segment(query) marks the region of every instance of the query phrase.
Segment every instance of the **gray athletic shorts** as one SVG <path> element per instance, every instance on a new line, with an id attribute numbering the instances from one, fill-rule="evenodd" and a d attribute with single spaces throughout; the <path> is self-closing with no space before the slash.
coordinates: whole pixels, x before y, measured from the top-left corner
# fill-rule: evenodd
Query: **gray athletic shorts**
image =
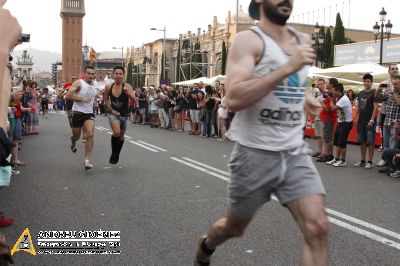
<path id="1" fill-rule="evenodd" d="M 236 143 L 233 150 L 229 164 L 231 174 L 231 178 L 229 186 L 229 200 L 230 208 L 236 216 L 243 218 L 251 218 L 262 205 L 270 200 L 271 194 L 275 194 L 282 205 L 284 205 L 308 195 L 325 195 L 326 193 L 318 172 L 311 158 L 306 151 L 306 147 L 300 148 L 296 154 L 287 151 L 281 152 L 276 152 L 257 149 L 244 146 Z"/>

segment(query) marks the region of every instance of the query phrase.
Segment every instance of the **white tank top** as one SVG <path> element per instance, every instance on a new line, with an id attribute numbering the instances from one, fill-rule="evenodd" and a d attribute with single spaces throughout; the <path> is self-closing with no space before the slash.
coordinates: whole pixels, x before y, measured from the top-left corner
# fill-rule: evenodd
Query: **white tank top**
<path id="1" fill-rule="evenodd" d="M 284 151 L 299 148 L 304 145 L 303 134 L 303 128 L 305 124 L 304 107 L 304 95 L 306 88 L 307 77 L 309 67 L 305 66 L 299 71 L 290 75 L 267 95 L 256 103 L 236 113 L 229 130 L 226 135 L 230 139 L 239 143 L 242 145 L 259 149 L 274 151 Z M 275 41 L 260 28 L 256 26 L 250 29 L 258 34 L 264 43 L 264 50 L 262 58 L 255 68 L 252 75 L 253 79 L 266 75 L 289 61 L 290 56 L 283 51 Z M 297 38 L 300 43 L 304 43 L 303 37 L 293 29 L 289 29 Z"/>
<path id="2" fill-rule="evenodd" d="M 75 101 L 72 108 L 73 111 L 84 113 L 93 113 L 93 103 L 97 92 L 96 88 L 93 84 L 89 84 L 84 80 L 79 80 L 81 83 L 81 88 L 79 92 L 75 93 L 78 97 L 82 97 L 89 98 L 90 102 L 89 103 L 79 102 Z"/>

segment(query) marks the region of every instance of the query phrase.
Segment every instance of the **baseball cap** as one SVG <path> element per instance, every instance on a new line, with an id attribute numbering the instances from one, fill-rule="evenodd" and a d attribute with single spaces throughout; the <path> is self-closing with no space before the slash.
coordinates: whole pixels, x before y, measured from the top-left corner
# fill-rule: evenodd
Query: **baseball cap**
<path id="1" fill-rule="evenodd" d="M 259 5 L 254 1 L 256 0 L 252 0 L 250 3 L 248 11 L 249 11 L 249 13 L 250 17 L 256 20 L 260 20 L 259 7 Z"/>

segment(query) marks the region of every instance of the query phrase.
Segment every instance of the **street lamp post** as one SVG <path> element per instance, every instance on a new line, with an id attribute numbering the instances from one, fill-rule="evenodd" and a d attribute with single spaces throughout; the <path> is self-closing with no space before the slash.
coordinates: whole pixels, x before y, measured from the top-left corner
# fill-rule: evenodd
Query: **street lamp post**
<path id="1" fill-rule="evenodd" d="M 384 36 L 385 34 L 388 40 L 389 40 L 391 34 L 391 30 L 393 26 L 390 21 L 389 19 L 385 25 L 386 16 L 387 12 L 386 12 L 383 7 L 382 9 L 379 13 L 380 17 L 381 25 L 377 24 L 379 23 L 377 21 L 373 27 L 375 39 L 376 42 L 380 34 L 380 51 L 379 64 L 382 65 L 383 51 L 383 42 Z M 386 30 L 384 34 L 384 31 L 383 32 L 385 26 Z"/>
<path id="2" fill-rule="evenodd" d="M 163 45 L 163 58 L 162 58 L 163 60 L 162 65 L 163 63 L 163 68 L 162 79 L 165 80 L 166 78 L 166 74 L 165 76 L 166 70 L 166 66 L 165 68 L 166 60 L 166 26 L 164 26 L 164 29 L 160 29 L 152 28 L 149 30 L 162 31 L 164 32 Z"/>
<path id="3" fill-rule="evenodd" d="M 124 63 L 123 50 L 124 52 L 123 46 L 119 47 L 114 47 L 111 49 L 117 50 L 121 50 L 121 61 L 122 59 L 121 63 L 122 67 L 124 67 Z"/>
<path id="4" fill-rule="evenodd" d="M 321 28 L 317 22 L 314 28 L 314 33 L 312 34 L 312 38 L 314 41 L 314 46 L 316 54 L 315 61 L 315 66 L 318 66 L 318 49 L 322 48 L 323 44 L 324 44 L 325 36 L 324 34 L 320 32 L 320 28 Z"/>

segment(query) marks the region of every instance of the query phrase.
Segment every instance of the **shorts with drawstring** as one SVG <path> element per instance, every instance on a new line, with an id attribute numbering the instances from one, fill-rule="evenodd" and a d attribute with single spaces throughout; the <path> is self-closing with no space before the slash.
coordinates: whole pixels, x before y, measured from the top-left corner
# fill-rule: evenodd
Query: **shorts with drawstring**
<path id="1" fill-rule="evenodd" d="M 260 207 L 271 199 L 271 194 L 275 194 L 283 206 L 300 198 L 311 195 L 321 195 L 325 196 L 326 193 L 318 172 L 311 158 L 304 149 L 294 152 L 285 151 L 277 152 L 257 149 L 241 145 L 236 143 L 233 150 L 229 164 L 231 176 L 229 187 L 229 200 L 230 208 L 236 216 L 243 218 L 251 218 Z"/>

